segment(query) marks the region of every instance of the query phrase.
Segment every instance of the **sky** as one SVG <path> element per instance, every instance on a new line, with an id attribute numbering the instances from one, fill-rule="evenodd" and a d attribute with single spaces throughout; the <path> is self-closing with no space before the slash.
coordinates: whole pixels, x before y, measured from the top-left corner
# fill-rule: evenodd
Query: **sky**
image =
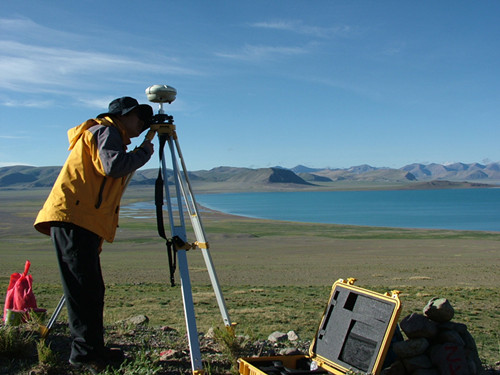
<path id="1" fill-rule="evenodd" d="M 110 101 L 121 96 L 132 96 L 142 103 L 148 103 L 144 89 L 155 84 L 166 84 L 177 89 L 177 99 L 163 109 L 174 118 L 184 159 L 189 170 L 200 170 L 223 166 L 258 168 L 278 166 L 292 168 L 299 164 L 314 168 L 344 168 L 364 164 L 379 167 L 399 168 L 412 163 L 486 163 L 500 161 L 500 1 L 424 0 L 420 1 L 312 0 L 193 1 L 150 0 L 134 1 L 121 0 L 39 1 L 0 1 L 0 167 L 13 165 L 58 166 L 63 164 L 68 154 L 67 130 L 106 111 Z M 143 168 L 157 168 L 159 164 L 156 153 Z M 156 113 L 159 105 L 150 102 Z M 130 148 L 143 141 L 139 137 Z"/>

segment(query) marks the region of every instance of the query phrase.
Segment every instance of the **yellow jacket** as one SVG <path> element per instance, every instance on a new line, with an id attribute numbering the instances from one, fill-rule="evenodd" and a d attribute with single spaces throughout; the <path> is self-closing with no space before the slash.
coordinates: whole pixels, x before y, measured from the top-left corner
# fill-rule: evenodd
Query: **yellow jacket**
<path id="1" fill-rule="evenodd" d="M 69 222 L 84 228 L 98 235 L 108 242 L 113 242 L 118 222 L 120 201 L 125 187 L 126 177 L 149 160 L 152 155 L 140 147 L 137 152 L 125 152 L 130 140 L 119 121 L 110 117 L 95 119 L 91 119 L 68 131 L 69 146 L 70 153 L 43 207 L 36 218 L 34 225 L 36 229 L 42 233 L 50 235 L 50 227 L 52 222 Z"/>

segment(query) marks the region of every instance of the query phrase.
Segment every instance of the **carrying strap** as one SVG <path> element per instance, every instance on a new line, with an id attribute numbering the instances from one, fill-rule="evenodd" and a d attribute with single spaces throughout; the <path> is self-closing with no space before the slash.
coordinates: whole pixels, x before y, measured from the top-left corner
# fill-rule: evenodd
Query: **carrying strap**
<path id="1" fill-rule="evenodd" d="M 165 234 L 163 214 L 163 186 L 164 186 L 162 174 L 162 160 L 164 153 L 164 148 L 167 138 L 167 137 L 159 134 L 159 143 L 160 149 L 159 151 L 160 165 L 157 178 L 155 184 L 155 200 L 157 224 L 157 228 L 159 236 L 166 240 L 167 251 L 169 264 L 170 279 L 171 287 L 175 286 L 175 280 L 174 276 L 176 267 L 176 262 L 177 254 L 175 241 L 168 239 Z"/>

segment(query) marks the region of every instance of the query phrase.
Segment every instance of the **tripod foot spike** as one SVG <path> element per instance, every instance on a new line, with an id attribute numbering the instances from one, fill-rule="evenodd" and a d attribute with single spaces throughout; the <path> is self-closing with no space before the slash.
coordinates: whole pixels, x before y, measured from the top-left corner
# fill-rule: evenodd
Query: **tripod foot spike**
<path id="1" fill-rule="evenodd" d="M 48 338 L 47 337 L 50 331 L 49 328 L 43 325 L 40 325 L 39 330 L 42 339 Z"/>

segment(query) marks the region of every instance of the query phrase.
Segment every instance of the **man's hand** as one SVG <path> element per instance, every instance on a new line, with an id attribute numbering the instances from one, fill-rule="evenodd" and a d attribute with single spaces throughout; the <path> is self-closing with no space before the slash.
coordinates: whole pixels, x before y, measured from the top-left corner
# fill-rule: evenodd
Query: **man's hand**
<path id="1" fill-rule="evenodd" d="M 147 139 L 143 141 L 143 142 L 140 146 L 140 148 L 144 149 L 149 155 L 152 155 L 154 152 L 154 146 L 152 142 L 149 140 Z"/>

